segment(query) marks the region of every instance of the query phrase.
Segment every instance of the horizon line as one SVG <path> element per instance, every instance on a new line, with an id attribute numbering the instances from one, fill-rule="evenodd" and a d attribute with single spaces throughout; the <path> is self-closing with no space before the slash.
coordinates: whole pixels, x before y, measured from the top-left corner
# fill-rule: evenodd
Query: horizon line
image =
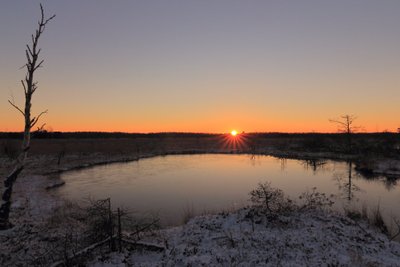
<path id="1" fill-rule="evenodd" d="M 43 133 L 62 133 L 67 134 L 82 133 L 105 134 L 122 134 L 135 135 L 133 134 L 142 135 L 167 134 L 194 134 L 213 135 L 226 134 L 230 134 L 230 132 L 200 132 L 178 131 L 171 131 L 149 132 L 134 132 L 112 131 L 48 131 L 44 130 Z M 269 131 L 264 131 L 266 132 L 261 131 L 247 132 L 243 131 L 238 133 L 238 135 L 245 134 L 346 134 L 346 132 L 337 131 L 333 132 L 319 132 L 315 131 L 307 132 L 291 132 Z M 381 131 L 362 131 L 352 132 L 352 134 L 368 134 L 389 133 L 396 134 L 400 133 L 400 131 L 392 131 L 385 130 Z M 0 134 L 19 134 L 23 133 L 23 131 L 0 131 Z M 39 131 L 33 131 L 30 133 L 36 133 Z"/>

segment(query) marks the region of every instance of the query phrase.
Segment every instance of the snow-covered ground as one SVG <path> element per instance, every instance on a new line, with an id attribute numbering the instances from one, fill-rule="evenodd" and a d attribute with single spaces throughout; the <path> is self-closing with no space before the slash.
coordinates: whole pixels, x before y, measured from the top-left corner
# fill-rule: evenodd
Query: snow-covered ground
<path id="1" fill-rule="evenodd" d="M 50 225 L 50 219 L 57 208 L 65 205 L 64 201 L 58 198 L 45 189 L 52 180 L 47 177 L 39 175 L 27 175 L 19 177 L 15 186 L 13 194 L 13 202 L 11 208 L 10 220 L 15 226 L 12 228 L 4 231 L 0 231 L 0 266 L 32 266 L 32 262 L 39 257 L 44 254 L 53 246 L 53 242 L 62 238 L 63 232 L 60 225 Z"/>
<path id="2" fill-rule="evenodd" d="M 274 216 L 251 215 L 251 209 L 247 208 L 232 213 L 197 217 L 191 220 L 185 225 L 175 228 L 162 230 L 144 241 L 155 243 L 165 247 L 165 252 L 130 251 L 126 250 L 122 253 L 112 253 L 108 255 L 99 257 L 91 262 L 88 266 L 239 266 L 400 266 L 400 243 L 388 240 L 386 236 L 369 227 L 366 223 L 354 221 L 344 216 L 327 211 L 318 210 L 296 211 Z"/>

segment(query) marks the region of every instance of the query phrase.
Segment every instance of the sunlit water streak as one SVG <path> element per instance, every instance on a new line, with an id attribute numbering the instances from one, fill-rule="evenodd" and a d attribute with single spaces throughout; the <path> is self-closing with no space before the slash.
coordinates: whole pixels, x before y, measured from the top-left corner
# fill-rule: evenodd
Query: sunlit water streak
<path id="1" fill-rule="evenodd" d="M 378 203 L 389 222 L 391 214 L 400 218 L 398 204 L 400 197 L 400 186 L 395 183 L 389 184 L 384 178 L 368 179 L 355 172 L 354 167 L 345 162 L 329 161 L 314 165 L 300 160 L 279 159 L 268 156 L 205 154 L 201 155 L 178 155 L 150 158 L 128 163 L 118 163 L 63 173 L 60 177 L 66 181 L 66 185 L 57 190 L 65 198 L 79 201 L 90 196 L 95 199 L 99 199 L 111 197 L 114 207 L 124 207 L 141 214 L 158 214 L 163 225 L 176 225 L 182 223 L 184 214 L 193 211 L 198 214 L 205 212 L 227 210 L 248 205 L 249 191 L 255 188 L 259 182 L 270 181 L 272 186 L 282 189 L 289 197 L 296 200 L 301 193 L 316 187 L 319 192 L 335 195 L 335 208 L 342 211 L 344 206 L 349 205 L 360 208 L 364 204 L 370 209 L 377 207 Z M 349 170 L 351 170 L 351 182 L 349 185 Z"/>

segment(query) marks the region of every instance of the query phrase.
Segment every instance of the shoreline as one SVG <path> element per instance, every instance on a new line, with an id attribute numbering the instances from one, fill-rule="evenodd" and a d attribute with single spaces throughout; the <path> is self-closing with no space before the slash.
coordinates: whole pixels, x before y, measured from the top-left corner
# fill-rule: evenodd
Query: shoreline
<path id="1" fill-rule="evenodd" d="M 17 251 L 16 257 L 25 258 L 24 245 L 18 244 L 28 237 L 32 238 L 33 246 L 47 246 L 46 241 L 40 241 L 43 237 L 29 234 L 21 234 L 21 232 L 25 232 L 29 233 L 33 232 L 40 233 L 47 224 L 48 220 L 52 218 L 54 211 L 68 205 L 68 201 L 60 197 L 52 188 L 60 186 L 64 184 L 60 177 L 60 173 L 105 165 L 119 163 L 130 162 L 159 156 L 178 155 L 205 154 L 233 154 L 237 155 L 242 154 L 250 155 L 269 156 L 280 158 L 302 160 L 314 160 L 316 159 L 345 161 L 350 159 L 347 155 L 334 155 L 323 153 L 281 153 L 272 151 L 261 153 L 248 153 L 248 151 L 203 151 L 186 150 L 184 151 L 175 151 L 158 153 L 106 154 L 97 153 L 77 154 L 71 154 L 64 156 L 60 164 L 58 166 L 56 155 L 51 155 L 31 156 L 28 160 L 25 173 L 17 180 L 14 194 L 11 215 L 11 221 L 15 223 L 15 227 L 9 230 L 0 233 L 1 248 L 4 250 L 3 255 Z M 55 225 L 50 231 L 52 235 L 57 236 L 59 226 Z M 19 260 L 14 258 L 4 262 L 8 264 Z M 7 167 L 3 159 L 1 166 L 3 170 Z M 179 228 L 184 231 L 186 225 L 183 225 Z M 166 228 L 161 231 L 168 231 L 173 228 Z M 198 216 L 193 219 L 196 221 Z M 203 218 L 208 216 L 199 216 Z"/>
<path id="2" fill-rule="evenodd" d="M 274 151 L 254 153 L 250 153 L 247 151 L 225 151 L 185 150 L 183 151 L 176 151 L 157 153 L 144 153 L 140 155 L 136 154 L 126 155 L 119 155 L 115 154 L 111 155 L 98 153 L 90 153 L 85 155 L 71 154 L 65 157 L 60 165 L 54 164 L 54 155 L 43 155 L 39 157 L 30 157 L 26 167 L 21 176 L 17 181 L 17 185 L 20 184 L 22 179 L 27 176 L 41 177 L 41 187 L 48 192 L 52 193 L 52 189 L 64 185 L 65 181 L 60 178 L 60 174 L 67 172 L 86 169 L 104 165 L 132 162 L 155 157 L 162 157 L 172 155 L 193 155 L 210 154 L 233 155 L 266 156 L 274 157 L 278 159 L 309 160 L 313 160 L 354 161 L 356 170 L 374 177 L 384 176 L 381 178 L 390 179 L 394 178 L 397 179 L 400 177 L 400 161 L 391 159 L 374 159 L 375 163 L 376 169 L 366 171 L 362 167 L 360 168 L 356 160 L 355 156 L 350 155 L 326 153 L 314 153 L 306 152 L 302 153 L 294 152 L 280 152 Z M 7 165 L 3 162 L 1 165 L 2 174 L 6 172 L 4 170 Z M 60 201 L 60 197 L 55 194 L 51 194 L 56 201 Z M 18 190 L 13 197 L 18 199 L 19 195 Z M 391 164 L 385 164 L 385 161 L 391 161 Z M 394 164 L 397 168 L 393 168 Z"/>
<path id="3" fill-rule="evenodd" d="M 53 168 L 52 170 L 40 172 L 34 171 L 36 174 L 45 175 L 51 175 L 98 166 L 119 163 L 124 163 L 137 161 L 143 159 L 175 155 L 193 155 L 210 154 L 233 155 L 265 156 L 269 156 L 281 159 L 306 160 L 313 160 L 352 161 L 355 165 L 356 170 L 364 171 L 372 174 L 388 176 L 400 176 L 400 160 L 389 158 L 376 157 L 371 159 L 369 163 L 373 165 L 368 168 L 361 163 L 359 156 L 355 155 L 350 155 L 328 152 L 299 152 L 295 151 L 289 152 L 267 151 L 263 152 L 239 151 L 224 151 L 210 150 L 206 151 L 202 150 L 183 150 L 181 151 L 177 151 L 154 153 L 150 153 L 127 155 L 114 155 L 104 154 L 95 152 L 82 156 L 78 154 L 72 154 L 63 160 L 65 166 Z M 46 163 L 51 162 L 54 155 L 52 156 L 45 155 L 41 157 L 45 159 Z M 67 161 L 72 159 L 76 161 L 77 157 L 79 162 L 73 163 Z M 385 164 L 385 162 L 390 162 L 390 164 Z M 36 169 L 41 167 L 45 166 L 38 166 Z M 50 167 L 48 164 L 46 167 Z"/>
<path id="4" fill-rule="evenodd" d="M 83 162 L 79 164 L 58 169 L 42 173 L 46 176 L 72 171 L 95 167 L 105 165 L 132 162 L 155 157 L 160 157 L 178 155 L 195 155 L 210 154 L 233 155 L 265 156 L 273 157 L 279 159 L 304 160 L 313 160 L 317 161 L 321 160 L 342 161 L 352 161 L 355 165 L 355 170 L 367 175 L 384 176 L 390 178 L 400 178 L 400 160 L 385 158 L 376 158 L 372 159 L 373 165 L 366 167 L 363 162 L 360 162 L 359 158 L 355 155 L 350 155 L 330 153 L 298 152 L 268 152 L 252 153 L 248 151 L 231 152 L 215 151 L 175 151 L 173 152 L 138 155 L 119 158 L 119 155 L 111 159 L 98 161 L 94 160 L 94 161 Z M 96 156 L 95 152 L 92 156 Z"/>

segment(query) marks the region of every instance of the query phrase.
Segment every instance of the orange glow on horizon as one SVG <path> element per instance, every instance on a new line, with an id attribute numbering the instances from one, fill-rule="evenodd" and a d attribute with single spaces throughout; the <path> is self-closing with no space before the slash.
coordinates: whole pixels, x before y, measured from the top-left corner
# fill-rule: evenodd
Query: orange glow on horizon
<path id="1" fill-rule="evenodd" d="M 88 114 L 84 113 L 80 114 L 63 114 L 56 110 L 52 112 L 51 109 L 49 114 L 43 118 L 41 122 L 46 123 L 45 129 L 51 131 L 72 132 L 79 131 L 140 133 L 173 132 L 216 133 L 228 133 L 230 138 L 234 137 L 233 131 L 236 131 L 236 138 L 243 136 L 241 129 L 246 129 L 246 133 L 261 132 L 309 133 L 311 132 L 326 133 L 334 133 L 338 132 L 337 125 L 330 122 L 327 118 L 335 118 L 335 115 L 322 115 L 315 118 L 290 117 L 288 116 L 270 118 L 262 115 L 256 116 L 251 112 L 245 110 L 235 113 L 229 112 L 229 114 L 222 113 L 218 116 L 211 117 L 206 114 L 199 117 L 186 115 L 181 117 L 168 116 L 160 118 L 152 116 L 144 116 L 142 112 L 140 115 L 129 117 L 116 114 Z M 374 117 L 357 114 L 359 119 L 355 122 L 356 126 L 362 126 L 361 132 L 379 132 L 387 130 L 395 133 L 400 126 L 394 117 L 382 119 L 377 115 Z M 23 117 L 7 106 L 4 106 L 6 116 L 4 116 L 0 127 L 0 131 L 14 131 L 18 132 L 23 131 Z"/>
<path id="2" fill-rule="evenodd" d="M 146 124 L 132 125 L 128 125 L 112 123 L 108 124 L 99 124 L 101 125 L 87 123 L 85 126 L 83 123 L 68 123 L 62 124 L 55 121 L 53 123 L 49 121 L 43 120 L 46 124 L 45 129 L 50 131 L 71 132 L 115 132 L 138 133 L 176 132 L 199 133 L 227 133 L 223 129 L 228 127 L 210 127 L 199 125 L 194 126 L 185 124 L 181 125 L 165 125 L 155 126 Z M 248 125 L 246 133 L 253 133 L 257 132 L 262 133 L 274 132 L 289 133 L 337 133 L 338 131 L 336 125 L 322 125 L 319 127 L 293 127 L 278 124 L 276 127 L 269 125 L 265 127 Z M 365 127 L 359 131 L 368 133 L 388 131 L 391 132 L 396 132 L 399 127 L 395 124 L 388 127 L 372 125 Z M 0 126 L 0 132 L 23 132 L 23 127 L 22 123 L 9 124 L 3 125 Z M 230 130 L 229 135 L 231 137 L 238 137 L 243 134 L 237 132 L 235 136 Z"/>

